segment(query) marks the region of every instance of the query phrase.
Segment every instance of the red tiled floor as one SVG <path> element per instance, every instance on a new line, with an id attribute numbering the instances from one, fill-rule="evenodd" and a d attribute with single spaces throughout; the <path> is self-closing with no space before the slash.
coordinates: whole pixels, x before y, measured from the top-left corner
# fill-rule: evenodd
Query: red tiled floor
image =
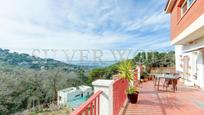
<path id="1" fill-rule="evenodd" d="M 178 91 L 174 93 L 174 92 L 171 91 L 171 86 L 168 91 L 158 91 L 154 89 L 156 89 L 153 84 L 153 82 L 147 82 L 142 84 L 141 92 L 140 92 L 137 104 L 132 104 L 128 103 L 128 104 L 124 111 L 124 115 L 204 115 L 204 92 L 199 89 L 185 86 L 181 83 L 179 83 L 178 87 Z M 161 90 L 164 88 L 160 87 Z"/>

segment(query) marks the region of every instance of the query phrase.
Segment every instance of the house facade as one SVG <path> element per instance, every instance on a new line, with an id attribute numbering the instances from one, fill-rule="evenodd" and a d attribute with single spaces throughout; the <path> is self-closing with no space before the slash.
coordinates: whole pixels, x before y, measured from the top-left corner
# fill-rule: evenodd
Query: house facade
<path id="1" fill-rule="evenodd" d="M 85 98 L 91 96 L 91 95 L 93 91 L 92 92 L 92 87 L 83 85 L 76 87 L 71 87 L 64 89 L 58 91 L 58 96 L 57 103 L 60 105 L 66 105 L 70 102 L 81 99 L 81 98 Z"/>
<path id="2" fill-rule="evenodd" d="M 170 16 L 171 34 L 171 45 L 175 45 L 176 63 L 176 70 L 181 73 L 183 79 L 185 84 L 191 86 L 198 86 L 204 89 L 204 0 L 168 0 L 165 8 L 166 14 L 167 12 Z"/>

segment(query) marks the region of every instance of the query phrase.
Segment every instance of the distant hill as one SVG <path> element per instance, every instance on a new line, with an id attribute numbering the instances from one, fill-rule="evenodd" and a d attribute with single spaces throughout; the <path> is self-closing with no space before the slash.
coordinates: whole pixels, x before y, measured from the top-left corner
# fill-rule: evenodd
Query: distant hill
<path id="1" fill-rule="evenodd" d="M 21 67 L 33 69 L 39 70 L 46 69 L 46 70 L 58 68 L 63 68 L 68 71 L 75 71 L 79 69 L 89 69 L 89 67 L 87 66 L 81 66 L 72 64 L 68 64 L 63 62 L 48 58 L 48 59 L 41 58 L 33 56 L 27 55 L 29 54 L 21 53 L 22 54 L 15 52 L 11 53 L 8 49 L 1 49 L 0 47 L 0 63 L 6 65 L 4 64 L 11 65 Z"/>
<path id="2" fill-rule="evenodd" d="M 119 61 L 88 61 L 84 62 L 78 61 L 72 61 L 70 64 L 78 65 L 87 67 L 92 68 L 100 68 L 109 66 L 118 62 Z"/>

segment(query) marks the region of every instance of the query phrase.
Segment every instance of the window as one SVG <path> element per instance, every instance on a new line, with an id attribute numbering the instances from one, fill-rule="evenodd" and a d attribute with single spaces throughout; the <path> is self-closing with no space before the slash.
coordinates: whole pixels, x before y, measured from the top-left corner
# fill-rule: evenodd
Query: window
<path id="1" fill-rule="evenodd" d="M 182 4 L 181 9 L 181 15 L 183 15 L 187 10 L 187 1 L 186 1 Z"/>
<path id="2" fill-rule="evenodd" d="M 75 95 L 75 97 L 79 97 L 81 95 L 79 94 L 77 95 Z"/>
<path id="3" fill-rule="evenodd" d="M 184 0 L 184 1 L 181 6 L 181 15 L 182 17 L 185 13 L 191 6 L 194 2 L 196 0 Z"/>
<path id="4" fill-rule="evenodd" d="M 187 0 L 189 4 L 189 8 L 195 0 Z"/>

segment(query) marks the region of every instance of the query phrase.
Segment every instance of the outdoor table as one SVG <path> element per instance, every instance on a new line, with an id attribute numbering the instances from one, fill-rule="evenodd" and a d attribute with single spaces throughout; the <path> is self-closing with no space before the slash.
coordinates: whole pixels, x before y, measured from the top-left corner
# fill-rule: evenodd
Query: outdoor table
<path id="1" fill-rule="evenodd" d="M 172 74 L 157 74 L 155 75 L 154 86 L 157 86 L 157 90 L 159 90 L 160 82 L 161 79 L 166 79 L 164 80 L 168 79 L 173 81 L 174 80 L 178 78 Z"/>

